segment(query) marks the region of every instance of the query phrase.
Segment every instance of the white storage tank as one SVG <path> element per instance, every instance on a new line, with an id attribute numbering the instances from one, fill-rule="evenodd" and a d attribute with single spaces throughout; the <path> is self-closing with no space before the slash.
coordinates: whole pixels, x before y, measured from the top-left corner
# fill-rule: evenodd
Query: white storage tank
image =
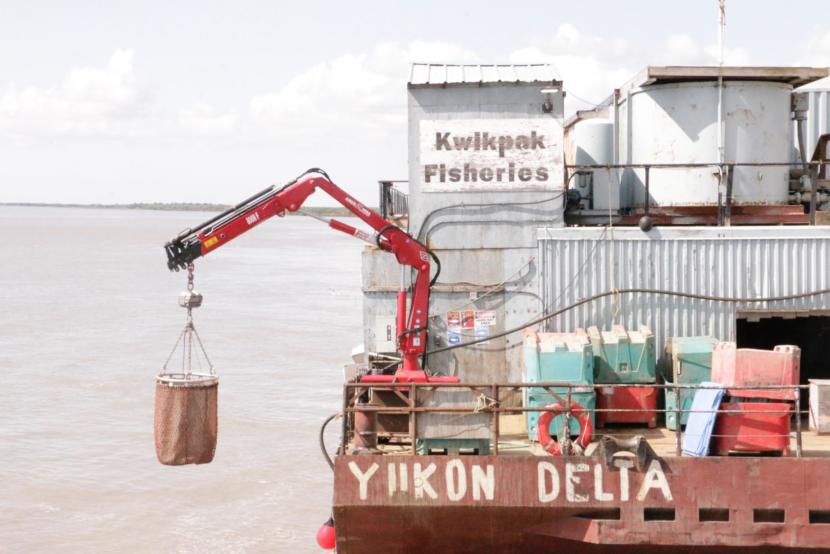
<path id="1" fill-rule="evenodd" d="M 586 165 L 609 164 L 613 163 L 613 122 L 603 119 L 588 119 L 576 123 L 573 131 L 574 135 L 575 165 Z"/>
<path id="2" fill-rule="evenodd" d="M 802 89 L 808 96 L 808 105 L 807 120 L 805 126 L 805 144 L 808 158 L 811 158 L 815 150 L 819 137 L 824 134 L 830 133 L 830 89 L 826 88 L 820 89 Z"/>
<path id="3" fill-rule="evenodd" d="M 620 114 L 620 160 L 632 164 L 715 163 L 719 161 L 718 142 L 718 82 L 712 80 L 646 85 L 632 93 L 629 101 L 623 101 Z M 777 82 L 755 81 L 724 81 L 723 110 L 725 126 L 725 161 L 742 163 L 789 162 L 792 157 L 791 85 Z M 655 169 L 650 170 L 650 193 L 652 206 L 716 205 L 718 201 L 718 172 L 716 167 Z M 736 167 L 733 182 L 733 199 L 735 204 L 787 204 L 789 167 Z M 645 197 L 645 183 L 644 170 L 627 170 L 623 180 L 625 192 L 632 206 L 643 207 Z"/>
<path id="4" fill-rule="evenodd" d="M 574 161 L 576 166 L 591 165 L 613 165 L 613 122 L 603 119 L 588 119 L 576 123 L 573 129 Z M 612 172 L 607 169 L 594 169 L 591 174 L 581 174 L 574 177 L 575 185 L 583 198 L 593 198 L 591 208 L 596 209 L 618 209 L 620 202 L 619 188 L 611 185 Z M 613 194 L 613 198 L 608 195 Z"/>

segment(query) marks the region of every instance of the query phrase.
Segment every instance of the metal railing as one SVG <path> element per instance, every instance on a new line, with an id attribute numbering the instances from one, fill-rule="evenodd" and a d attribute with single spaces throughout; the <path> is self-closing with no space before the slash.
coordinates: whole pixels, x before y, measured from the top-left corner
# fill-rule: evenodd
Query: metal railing
<path id="1" fill-rule="evenodd" d="M 351 440 L 350 416 L 356 412 L 408 416 L 408 438 L 411 454 L 417 454 L 417 418 L 419 414 L 430 413 L 457 414 L 468 415 L 486 413 L 490 414 L 490 439 L 493 454 L 498 455 L 501 435 L 499 417 L 503 415 L 550 411 L 548 406 L 508 406 L 502 405 L 521 390 L 528 389 L 539 389 L 569 407 L 574 393 L 590 389 L 617 388 L 649 388 L 659 390 L 673 390 L 677 396 L 677 406 L 671 409 L 642 407 L 634 408 L 600 408 L 582 407 L 582 411 L 594 414 L 609 412 L 614 413 L 639 413 L 674 414 L 676 419 L 675 440 L 676 456 L 682 456 L 682 415 L 690 413 L 744 414 L 785 414 L 795 415 L 795 425 L 796 457 L 803 457 L 802 417 L 809 414 L 809 410 L 801 410 L 801 391 L 810 385 L 782 385 L 708 386 L 684 384 L 578 384 L 571 382 L 500 383 L 492 384 L 438 383 L 414 383 L 364 384 L 357 382 L 344 384 L 342 429 L 340 453 L 346 453 Z M 681 403 L 681 390 L 715 389 L 727 391 L 734 398 L 741 399 L 740 391 L 789 391 L 791 397 L 772 401 L 777 404 L 782 403 L 792 404 L 788 410 L 775 409 L 746 411 L 730 409 L 704 410 L 683 409 Z M 419 403 L 419 392 L 439 389 L 455 389 L 475 392 L 482 401 L 470 406 L 424 406 Z M 401 405 L 393 406 L 376 405 L 358 402 L 361 397 L 379 391 L 390 391 Z M 771 433 L 764 433 L 763 437 L 784 437 Z M 739 436 L 713 434 L 712 438 Z M 570 414 L 564 414 L 568 429 Z M 788 448 L 792 430 L 787 435 Z M 564 394 L 553 389 L 565 389 Z M 741 434 L 742 439 L 749 436 Z"/>
<path id="2" fill-rule="evenodd" d="M 703 169 L 710 168 L 717 171 L 718 175 L 717 185 L 718 189 L 718 226 L 727 226 L 731 225 L 733 187 L 735 168 L 740 167 L 779 167 L 802 168 L 808 172 L 808 176 L 810 192 L 809 213 L 811 226 L 816 224 L 817 199 L 819 188 L 819 180 L 826 172 L 827 160 L 813 160 L 805 162 L 748 162 L 740 163 L 736 162 L 716 163 L 666 163 L 565 165 L 568 176 L 573 172 L 585 174 L 589 174 L 598 169 L 606 170 L 617 169 L 625 171 L 639 169 L 644 170 L 644 200 L 643 207 L 644 215 L 649 215 L 651 206 L 650 198 L 651 176 L 652 170 L 689 169 Z M 570 182 L 570 178 L 566 178 L 566 182 Z"/>
<path id="3" fill-rule="evenodd" d="M 408 196 L 395 185 L 399 183 L 407 183 L 407 181 L 395 180 L 383 180 L 379 182 L 379 208 L 381 216 L 386 219 L 397 217 L 408 216 L 409 212 L 408 203 Z"/>

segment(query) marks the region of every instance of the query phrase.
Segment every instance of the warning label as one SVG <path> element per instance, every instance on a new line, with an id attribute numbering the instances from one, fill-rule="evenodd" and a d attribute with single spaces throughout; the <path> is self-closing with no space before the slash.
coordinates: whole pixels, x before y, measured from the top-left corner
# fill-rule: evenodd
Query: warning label
<path id="1" fill-rule="evenodd" d="M 448 344 L 452 345 L 461 343 L 464 336 L 468 340 L 485 338 L 489 337 L 491 333 L 491 327 L 495 326 L 497 322 L 496 312 L 491 310 L 485 311 L 466 310 L 462 311 L 447 311 L 447 340 Z M 486 341 L 480 344 L 486 344 Z"/>

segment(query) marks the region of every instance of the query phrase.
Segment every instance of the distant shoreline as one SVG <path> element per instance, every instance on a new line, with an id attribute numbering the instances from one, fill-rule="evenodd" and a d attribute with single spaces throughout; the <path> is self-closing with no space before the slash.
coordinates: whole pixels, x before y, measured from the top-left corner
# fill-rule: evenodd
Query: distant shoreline
<path id="1" fill-rule="evenodd" d="M 31 207 L 49 207 L 72 208 L 140 210 L 165 211 L 193 211 L 222 212 L 233 207 L 229 205 L 208 203 L 144 203 L 110 204 L 41 203 L 27 202 L 1 202 L 0 206 Z M 303 207 L 304 212 L 317 216 L 349 216 L 354 215 L 344 207 Z M 288 215 L 305 215 L 297 212 L 289 212 Z"/>

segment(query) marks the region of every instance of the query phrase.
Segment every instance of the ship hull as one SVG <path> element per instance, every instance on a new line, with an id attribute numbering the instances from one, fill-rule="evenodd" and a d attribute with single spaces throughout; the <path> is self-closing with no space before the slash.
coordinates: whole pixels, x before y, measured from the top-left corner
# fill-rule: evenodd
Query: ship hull
<path id="1" fill-rule="evenodd" d="M 495 456 L 339 456 L 335 465 L 334 511 L 339 554 L 371 552 L 618 552 L 830 552 L 830 458 L 657 458 L 635 467 L 631 460 L 617 461 L 608 466 L 595 457 Z"/>

